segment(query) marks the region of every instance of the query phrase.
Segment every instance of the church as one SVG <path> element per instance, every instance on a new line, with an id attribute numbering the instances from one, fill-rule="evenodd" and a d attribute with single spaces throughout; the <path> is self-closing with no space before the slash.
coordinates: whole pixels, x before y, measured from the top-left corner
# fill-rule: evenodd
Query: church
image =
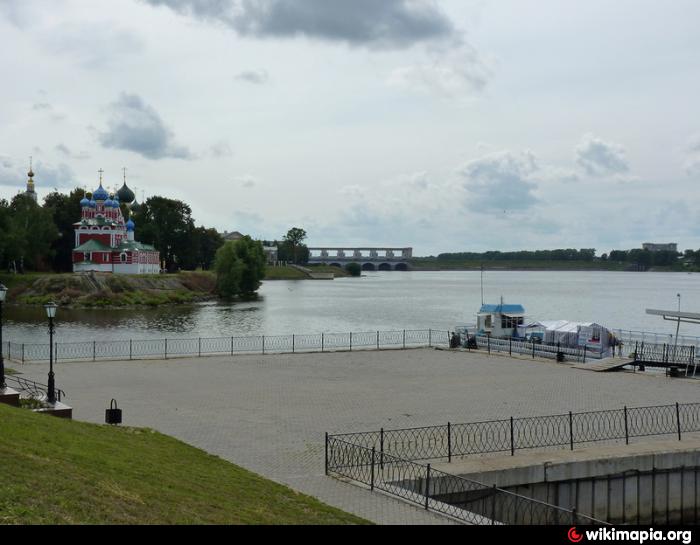
<path id="1" fill-rule="evenodd" d="M 72 256 L 73 272 L 103 272 L 119 274 L 157 274 L 161 271 L 160 254 L 153 246 L 135 241 L 135 223 L 130 217 L 126 222 L 119 204 L 126 204 L 129 212 L 138 210 L 139 205 L 132 190 L 126 184 L 126 178 L 120 189 L 115 193 L 109 194 L 103 187 L 101 170 L 99 187 L 94 191 L 89 199 L 85 196 L 81 201 L 81 219 L 74 224 L 75 236 L 75 246 Z"/>

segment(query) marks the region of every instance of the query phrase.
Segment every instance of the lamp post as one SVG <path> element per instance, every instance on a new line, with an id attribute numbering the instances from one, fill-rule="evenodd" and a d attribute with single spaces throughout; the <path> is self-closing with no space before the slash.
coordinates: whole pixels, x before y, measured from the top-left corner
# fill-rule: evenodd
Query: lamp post
<path id="1" fill-rule="evenodd" d="M 2 340 L 2 309 L 6 296 L 8 290 L 4 285 L 0 283 L 0 389 L 4 388 L 6 387 L 5 378 L 4 359 L 3 355 Z"/>
<path id="2" fill-rule="evenodd" d="M 44 305 L 49 322 L 49 326 L 50 344 L 49 348 L 50 362 L 50 369 L 48 377 L 48 402 L 54 404 L 56 401 L 54 376 L 53 367 L 53 347 L 54 319 L 58 305 L 52 302 Z"/>

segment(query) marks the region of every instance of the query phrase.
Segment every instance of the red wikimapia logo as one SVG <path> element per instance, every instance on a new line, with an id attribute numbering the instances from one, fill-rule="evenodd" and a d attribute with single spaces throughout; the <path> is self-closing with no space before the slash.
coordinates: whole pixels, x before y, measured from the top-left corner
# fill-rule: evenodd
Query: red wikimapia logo
<path id="1" fill-rule="evenodd" d="M 582 541 L 584 536 L 583 535 L 578 533 L 575 527 L 572 527 L 568 532 L 567 536 L 570 541 L 574 543 L 578 543 Z"/>

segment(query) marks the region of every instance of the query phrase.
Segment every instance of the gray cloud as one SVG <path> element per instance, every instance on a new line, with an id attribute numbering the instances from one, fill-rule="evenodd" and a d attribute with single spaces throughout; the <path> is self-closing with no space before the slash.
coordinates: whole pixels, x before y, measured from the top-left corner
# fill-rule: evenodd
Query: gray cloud
<path id="1" fill-rule="evenodd" d="M 116 101 L 109 106 L 111 118 L 108 124 L 108 130 L 98 134 L 99 141 L 104 147 L 132 151 L 150 159 L 174 158 L 185 159 L 192 159 L 193 155 L 186 147 L 176 144 L 171 130 L 166 126 L 157 112 L 137 95 L 122 93 Z"/>
<path id="2" fill-rule="evenodd" d="M 576 160 L 577 164 L 588 174 L 592 176 L 604 176 L 616 174 L 621 174 L 629 171 L 629 166 L 625 156 L 625 151 L 621 146 L 598 139 L 592 135 L 589 134 L 584 136 L 582 140 L 575 150 Z"/>
<path id="3" fill-rule="evenodd" d="M 201 20 L 221 23 L 231 28 L 241 35 L 262 38 L 290 38 L 298 36 L 381 49 L 403 49 L 418 43 L 446 39 L 457 35 L 453 24 L 433 0 L 208 0 L 142 0 L 154 6 L 166 6 L 175 11 Z"/>
<path id="4" fill-rule="evenodd" d="M 35 160 L 32 170 L 35 172 L 34 180 L 37 191 L 43 193 L 56 189 L 72 189 L 77 185 L 76 176 L 72 169 L 64 163 L 60 163 L 57 165 L 46 163 L 40 160 Z M 18 192 L 25 191 L 27 179 L 27 173 L 29 169 L 27 164 L 20 163 L 8 157 L 0 157 L 0 186 L 15 188 Z"/>
<path id="5" fill-rule="evenodd" d="M 687 147 L 687 159 L 685 165 L 686 171 L 689 176 L 694 176 L 700 173 L 700 135 L 695 135 L 690 140 Z"/>
<path id="6" fill-rule="evenodd" d="M 74 159 L 82 160 L 89 159 L 90 155 L 86 152 L 74 152 L 68 148 L 65 144 L 61 143 L 55 146 L 55 150 L 59 152 L 69 158 Z"/>
<path id="7" fill-rule="evenodd" d="M 236 80 L 258 85 L 266 84 L 269 80 L 269 74 L 264 70 L 260 71 L 245 71 L 241 72 L 234 77 Z"/>
<path id="8" fill-rule="evenodd" d="M 466 207 L 474 211 L 486 213 L 497 211 L 513 211 L 526 210 L 539 201 L 532 193 L 536 186 L 533 180 L 533 176 L 539 169 L 535 157 L 530 153 L 524 153 L 518 156 L 508 152 L 498 152 L 469 162 L 459 170 L 462 181 L 461 185 L 466 192 Z"/>

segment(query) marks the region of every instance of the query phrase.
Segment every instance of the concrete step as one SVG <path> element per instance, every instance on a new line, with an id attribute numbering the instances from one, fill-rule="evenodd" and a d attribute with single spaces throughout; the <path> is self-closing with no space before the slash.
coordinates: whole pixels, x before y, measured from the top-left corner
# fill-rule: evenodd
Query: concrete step
<path id="1" fill-rule="evenodd" d="M 0 388 L 0 403 L 1 403 L 17 407 L 19 407 L 19 403 L 20 395 L 17 391 L 11 388 L 8 387 L 4 388 Z"/>

